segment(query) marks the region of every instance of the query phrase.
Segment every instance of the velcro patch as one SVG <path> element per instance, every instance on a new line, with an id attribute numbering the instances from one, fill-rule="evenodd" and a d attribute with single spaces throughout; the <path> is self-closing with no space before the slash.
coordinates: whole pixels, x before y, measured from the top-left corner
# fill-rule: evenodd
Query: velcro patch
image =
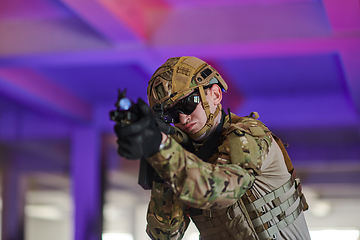
<path id="1" fill-rule="evenodd" d="M 188 68 L 182 67 L 178 67 L 177 72 L 177 73 L 182 74 L 188 76 L 190 75 L 190 69 Z"/>

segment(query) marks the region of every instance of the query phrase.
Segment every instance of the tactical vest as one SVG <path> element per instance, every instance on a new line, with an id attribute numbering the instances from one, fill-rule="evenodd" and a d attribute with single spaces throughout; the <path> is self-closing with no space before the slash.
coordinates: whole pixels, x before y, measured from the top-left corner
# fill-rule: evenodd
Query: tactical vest
<path id="1" fill-rule="evenodd" d="M 261 159 L 255 154 L 251 153 L 251 146 L 246 146 L 249 141 L 239 141 L 239 138 L 245 134 L 249 134 L 256 140 L 262 137 L 271 135 L 281 149 L 288 170 L 291 175 L 290 179 L 283 185 L 261 197 L 257 198 L 250 190 L 232 205 L 226 208 L 218 210 L 206 210 L 192 209 L 189 214 L 198 229 L 203 240 L 220 240 L 224 239 L 229 240 L 261 240 L 276 239 L 276 234 L 288 226 L 292 224 L 303 210 L 307 210 L 308 206 L 302 193 L 300 183 L 296 176 L 294 168 L 281 140 L 271 133 L 261 122 L 256 120 L 258 117 L 258 113 L 251 113 L 249 117 L 240 117 L 233 115 L 226 118 L 223 128 L 223 136 L 227 136 L 219 149 L 219 154 L 227 152 L 232 164 L 238 164 L 246 169 L 251 169 L 257 174 L 261 174 Z M 239 149 L 249 149 L 247 157 L 238 158 L 242 153 Z M 293 204 L 299 204 L 292 213 L 286 215 L 285 211 L 291 207 L 294 208 Z M 280 199 L 284 194 L 291 195 L 285 200 L 281 201 Z M 240 123 L 240 122 L 251 119 L 244 124 Z M 240 159 L 244 162 L 235 162 Z"/>

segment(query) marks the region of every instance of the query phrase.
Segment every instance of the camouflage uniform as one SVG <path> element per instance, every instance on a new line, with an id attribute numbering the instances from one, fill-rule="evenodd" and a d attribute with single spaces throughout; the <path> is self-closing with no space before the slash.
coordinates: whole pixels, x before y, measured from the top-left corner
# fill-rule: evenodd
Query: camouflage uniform
<path id="1" fill-rule="evenodd" d="M 231 125 L 228 115 L 225 119 L 216 152 L 206 162 L 202 160 L 193 153 L 186 150 L 172 137 L 168 138 L 160 151 L 147 159 L 165 183 L 158 183 L 154 182 L 147 217 L 148 224 L 147 232 L 152 239 L 181 239 L 189 223 L 189 216 L 197 227 L 202 238 L 206 240 L 225 239 L 271 239 L 275 237 L 279 239 L 310 239 L 305 220 L 302 211 L 303 206 L 300 201 L 301 189 L 294 185 L 294 179 L 289 172 L 284 159 L 284 154 L 265 125 L 257 120 L 255 114 L 250 117 L 243 117 L 231 116 L 232 121 Z M 275 192 L 281 196 L 276 196 L 263 204 L 257 204 L 263 197 Z M 281 213 L 269 218 L 267 214 L 279 209 Z M 279 191 L 285 186 L 289 186 L 283 192 Z M 295 190 L 298 189 L 299 194 L 294 197 Z M 289 202 L 288 198 L 295 200 Z M 285 219 L 288 223 L 284 225 Z M 293 189 L 292 193 L 288 188 Z"/>
<path id="2" fill-rule="evenodd" d="M 199 150 L 194 142 L 195 150 L 190 142 L 190 147 L 176 134 L 170 136 L 160 148 L 159 152 L 146 159 L 166 183 L 154 182 L 147 217 L 148 223 L 147 232 L 152 239 L 181 239 L 191 219 L 199 230 L 202 239 L 207 240 L 225 239 L 229 240 L 272 239 L 276 234 L 277 239 L 309 239 L 309 234 L 302 211 L 306 206 L 290 160 L 280 141 L 257 119 L 257 113 L 241 118 L 233 115 L 222 120 L 215 130 L 215 120 L 224 116 L 221 104 L 217 104 L 215 111 L 211 111 L 204 89 L 216 83 L 224 93 L 228 87 L 221 75 L 210 65 L 198 58 L 186 56 L 169 59 L 155 71 L 149 82 L 147 94 L 150 108 L 167 110 L 174 121 L 179 113 L 188 114 L 184 107 L 178 106 L 179 101 L 195 91 L 200 95 L 201 103 L 207 117 L 204 127 L 197 132 L 184 135 L 191 139 L 208 139 Z M 205 156 L 203 149 L 211 154 Z M 171 109 L 177 113 L 172 117 Z M 209 147 L 213 139 L 215 144 Z"/>

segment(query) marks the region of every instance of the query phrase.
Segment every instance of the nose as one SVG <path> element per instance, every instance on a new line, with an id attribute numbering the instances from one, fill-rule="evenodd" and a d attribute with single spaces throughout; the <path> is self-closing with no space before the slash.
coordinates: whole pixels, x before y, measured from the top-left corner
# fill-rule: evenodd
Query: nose
<path id="1" fill-rule="evenodd" d="M 191 116 L 181 113 L 179 113 L 179 122 L 184 125 L 186 125 L 186 124 L 188 121 L 190 117 Z"/>

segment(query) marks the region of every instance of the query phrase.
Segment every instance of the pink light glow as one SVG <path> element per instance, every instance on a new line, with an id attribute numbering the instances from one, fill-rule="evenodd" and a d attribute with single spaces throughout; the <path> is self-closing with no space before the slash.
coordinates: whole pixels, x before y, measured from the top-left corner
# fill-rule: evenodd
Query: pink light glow
<path id="1" fill-rule="evenodd" d="M 115 0 L 100 0 L 103 5 L 118 18 L 125 22 L 130 29 L 142 38 L 147 39 L 152 28 L 154 28 L 162 19 L 169 9 L 169 6 L 162 0 L 125 0 L 121 1 Z"/>
<path id="2" fill-rule="evenodd" d="M 344 1 L 332 0 L 323 0 L 324 6 L 328 15 L 329 21 L 335 32 L 360 30 L 360 4 L 359 0 L 348 0 Z"/>

